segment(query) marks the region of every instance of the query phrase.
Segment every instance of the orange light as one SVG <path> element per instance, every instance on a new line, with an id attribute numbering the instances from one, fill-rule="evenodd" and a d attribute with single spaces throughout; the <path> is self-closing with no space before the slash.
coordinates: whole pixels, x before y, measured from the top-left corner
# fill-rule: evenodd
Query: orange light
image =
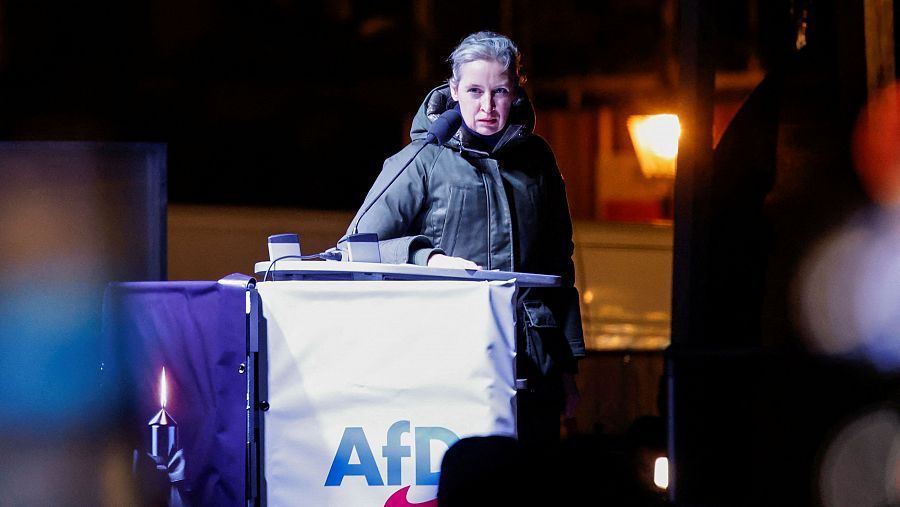
<path id="1" fill-rule="evenodd" d="M 893 209 L 900 207 L 900 80 L 876 92 L 860 113 L 854 128 L 853 147 L 856 170 L 865 189 L 875 203 Z"/>
<path id="2" fill-rule="evenodd" d="M 637 155 L 641 170 L 647 178 L 674 178 L 676 169 L 676 162 L 678 151 L 678 143 L 681 132 L 680 123 L 676 114 L 659 114 L 657 115 L 640 115 L 630 116 L 627 121 L 628 130 Z"/>

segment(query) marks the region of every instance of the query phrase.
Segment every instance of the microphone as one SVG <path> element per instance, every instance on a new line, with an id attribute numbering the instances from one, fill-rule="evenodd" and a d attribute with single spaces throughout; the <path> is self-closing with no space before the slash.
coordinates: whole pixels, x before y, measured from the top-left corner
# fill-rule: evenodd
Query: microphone
<path id="1" fill-rule="evenodd" d="M 462 118 L 460 112 L 455 109 L 450 109 L 441 114 L 432 124 L 427 134 L 426 139 L 426 144 L 433 144 L 442 145 L 450 139 L 458 130 L 462 123 Z"/>
<path id="2" fill-rule="evenodd" d="M 432 144 L 442 145 L 454 136 L 462 124 L 462 117 L 459 111 L 455 109 L 449 109 L 440 115 L 431 125 L 426 136 L 425 141 L 413 155 L 393 176 L 390 180 L 363 210 L 355 221 L 353 229 L 353 235 L 357 234 L 359 222 L 365 214 L 415 159 L 418 155 L 427 145 Z"/>

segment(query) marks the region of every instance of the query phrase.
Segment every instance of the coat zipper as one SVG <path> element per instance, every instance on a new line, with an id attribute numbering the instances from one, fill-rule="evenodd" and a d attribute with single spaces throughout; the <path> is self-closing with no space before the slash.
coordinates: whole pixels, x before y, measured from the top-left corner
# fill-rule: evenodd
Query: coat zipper
<path id="1" fill-rule="evenodd" d="M 486 200 L 487 208 L 487 243 L 488 247 L 487 256 L 487 263 L 486 270 L 492 270 L 492 262 L 491 225 L 492 216 L 491 202 L 488 187 L 488 183 L 484 169 L 481 172 Z"/>

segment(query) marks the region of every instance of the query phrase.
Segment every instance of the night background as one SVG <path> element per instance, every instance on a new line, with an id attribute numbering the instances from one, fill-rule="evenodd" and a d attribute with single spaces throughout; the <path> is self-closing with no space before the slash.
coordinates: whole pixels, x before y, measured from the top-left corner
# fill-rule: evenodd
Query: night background
<path id="1" fill-rule="evenodd" d="M 0 471 L 0 486 L 19 504 L 89 503 L 128 496 L 104 487 L 127 484 L 128 464 L 112 459 L 120 399 L 95 388 L 102 293 L 111 280 L 216 280 L 268 258 L 266 235 L 297 231 L 308 254 L 334 246 L 386 159 L 408 142 L 409 123 L 426 93 L 450 75 L 446 58 L 463 36 L 485 28 L 509 35 L 522 49 L 527 90 L 537 111 L 536 132 L 549 140 L 565 179 L 576 235 L 576 268 L 589 351 L 578 376 L 583 398 L 576 419 L 563 424 L 573 489 L 614 506 L 620 493 L 640 499 L 631 505 L 663 504 L 666 494 L 636 474 L 641 460 L 669 453 L 680 468 L 672 478 L 684 505 L 869 505 L 853 500 L 871 494 L 900 503 L 900 415 L 895 406 L 900 387 L 897 322 L 900 183 L 895 185 L 900 131 L 895 97 L 883 98 L 867 133 L 870 151 L 854 160 L 851 139 L 861 107 L 897 79 L 896 0 L 560 0 L 413 1 L 181 0 L 88 1 L 0 0 L 0 270 L 0 371 L 12 372 L 0 396 Z M 640 168 L 625 122 L 630 115 L 678 111 L 688 123 L 679 144 L 678 177 L 650 178 Z M 859 423 L 860 433 L 837 439 L 848 422 Z M 796 282 L 801 272 L 811 278 L 801 296 Z M 860 177 L 860 160 L 875 167 Z"/>
<path id="2" fill-rule="evenodd" d="M 505 32 L 521 45 L 533 101 L 539 109 L 566 108 L 566 83 L 606 75 L 655 74 L 672 89 L 675 83 L 666 75 L 675 51 L 673 2 L 658 0 L 622 1 L 390 1 L 189 1 L 159 0 L 70 2 L 37 0 L 0 2 L 0 133 L 7 140 L 95 140 L 167 142 L 168 146 L 169 202 L 283 206 L 330 209 L 355 209 L 385 159 L 408 142 L 408 123 L 427 91 L 448 77 L 447 56 L 463 36 L 483 28 Z M 770 3 L 761 1 L 752 33 L 748 21 L 754 2 L 734 1 L 715 4 L 720 27 L 716 58 L 723 69 L 745 69 L 751 58 L 766 65 L 781 32 L 771 28 L 787 18 L 767 15 Z M 579 104 L 588 109 L 622 98 L 602 91 Z"/>

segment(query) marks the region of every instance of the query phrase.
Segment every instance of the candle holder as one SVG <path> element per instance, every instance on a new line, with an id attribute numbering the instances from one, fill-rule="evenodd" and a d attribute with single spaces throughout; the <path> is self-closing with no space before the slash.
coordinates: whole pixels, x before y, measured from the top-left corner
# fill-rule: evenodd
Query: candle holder
<path id="1" fill-rule="evenodd" d="M 134 448 L 132 472 L 138 478 L 143 495 L 149 504 L 166 504 L 171 507 L 182 507 L 184 503 L 181 490 L 185 476 L 186 463 L 183 450 L 178 446 L 178 424 L 166 409 L 168 393 L 165 369 L 163 367 L 159 382 L 160 396 L 160 409 L 147 423 L 149 434 L 149 448 L 143 454 Z"/>
<path id="2" fill-rule="evenodd" d="M 177 437 L 177 423 L 165 409 L 161 408 L 157 414 L 147 423 L 150 431 L 150 445 L 149 454 L 155 461 L 158 469 L 166 469 L 170 458 L 178 448 Z"/>

